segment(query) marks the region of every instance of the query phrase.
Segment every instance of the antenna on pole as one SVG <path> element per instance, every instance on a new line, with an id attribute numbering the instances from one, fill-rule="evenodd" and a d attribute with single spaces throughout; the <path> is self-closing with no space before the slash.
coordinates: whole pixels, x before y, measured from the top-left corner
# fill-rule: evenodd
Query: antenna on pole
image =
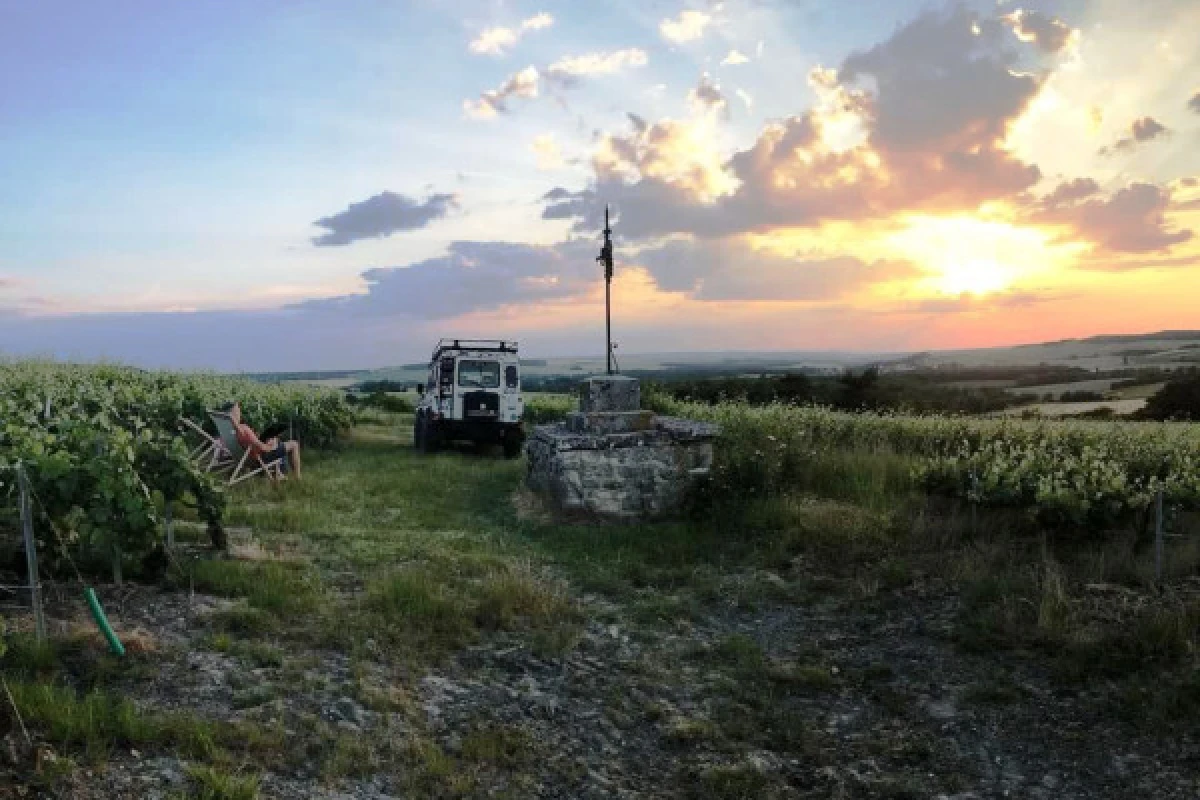
<path id="1" fill-rule="evenodd" d="M 605 212 L 605 226 L 603 231 L 604 241 L 600 255 L 596 260 L 604 265 L 605 288 L 606 290 L 606 370 L 609 375 L 614 374 L 613 363 L 613 349 L 611 335 L 611 285 L 613 274 L 613 247 L 611 237 L 612 232 L 609 220 L 609 208 L 606 203 Z"/>

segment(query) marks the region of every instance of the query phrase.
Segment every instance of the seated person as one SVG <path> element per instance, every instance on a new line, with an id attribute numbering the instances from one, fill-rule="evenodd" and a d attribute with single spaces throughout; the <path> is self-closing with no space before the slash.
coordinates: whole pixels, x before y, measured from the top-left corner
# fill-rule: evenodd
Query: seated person
<path id="1" fill-rule="evenodd" d="M 239 444 L 253 455 L 260 456 L 267 464 L 279 458 L 284 475 L 293 471 L 297 480 L 301 477 L 300 443 L 293 441 L 281 441 L 276 437 L 269 438 L 266 442 L 262 442 L 250 426 L 242 423 L 240 404 L 234 401 L 222 406 L 222 411 L 228 413 L 232 419 Z"/>

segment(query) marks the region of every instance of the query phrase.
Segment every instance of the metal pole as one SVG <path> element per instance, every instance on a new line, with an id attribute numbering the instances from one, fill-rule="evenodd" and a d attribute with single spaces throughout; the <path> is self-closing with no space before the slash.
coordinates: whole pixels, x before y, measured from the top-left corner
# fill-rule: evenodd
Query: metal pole
<path id="1" fill-rule="evenodd" d="M 1161 490 L 1156 494 L 1156 517 L 1155 540 L 1155 572 L 1156 582 L 1161 582 L 1162 578 L 1163 564 L 1163 494 Z"/>
<path id="2" fill-rule="evenodd" d="M 17 464 L 20 497 L 19 502 L 23 536 L 26 555 L 28 578 L 35 623 L 36 639 L 43 642 L 46 637 L 46 627 L 42 603 L 40 580 L 32 522 L 32 511 L 28 478 L 23 464 Z"/>
<path id="3" fill-rule="evenodd" d="M 606 282 L 606 354 L 607 374 L 613 375 L 612 355 L 611 332 L 611 277 Z"/>
<path id="4" fill-rule="evenodd" d="M 609 210 L 606 204 L 605 215 L 605 227 L 603 231 L 604 242 L 600 256 L 595 259 L 603 265 L 606 288 L 606 373 L 610 375 L 614 374 L 612 354 L 611 329 L 611 284 L 613 273 L 613 251 L 611 237 L 611 228 L 609 220 Z"/>

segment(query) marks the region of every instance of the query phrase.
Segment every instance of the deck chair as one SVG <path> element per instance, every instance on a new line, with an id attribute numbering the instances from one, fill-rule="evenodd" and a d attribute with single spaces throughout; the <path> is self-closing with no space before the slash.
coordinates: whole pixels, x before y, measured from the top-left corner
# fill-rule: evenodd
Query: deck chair
<path id="1" fill-rule="evenodd" d="M 283 480 L 283 458 L 277 457 L 265 460 L 261 455 L 253 455 L 238 442 L 233 421 L 228 413 L 216 411 L 208 411 L 218 431 L 222 446 L 229 453 L 231 460 L 235 462 L 235 466 L 230 476 L 229 485 L 236 484 L 263 473 L 271 482 Z"/>
<path id="2" fill-rule="evenodd" d="M 234 466 L 235 461 L 219 436 L 212 436 L 201 426 L 186 417 L 180 417 L 179 421 L 181 425 L 194 431 L 201 437 L 201 442 L 189 452 L 189 459 L 199 468 L 207 472 L 220 471 Z"/>

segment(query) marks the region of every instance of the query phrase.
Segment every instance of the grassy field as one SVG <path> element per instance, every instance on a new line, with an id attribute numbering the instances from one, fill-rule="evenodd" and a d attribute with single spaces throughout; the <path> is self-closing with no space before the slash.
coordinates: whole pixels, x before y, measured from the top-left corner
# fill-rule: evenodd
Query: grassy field
<path id="1" fill-rule="evenodd" d="M 1195 797 L 1200 683 L 1196 662 L 1200 588 L 1192 579 L 1200 554 L 1189 540 L 1171 542 L 1169 583 L 1154 585 L 1151 555 L 1118 538 L 1065 547 L 1017 535 L 1001 515 L 976 518 L 915 494 L 910 480 L 888 479 L 887 457 L 847 453 L 828 479 L 706 518 L 632 525 L 564 524 L 521 488 L 524 465 L 491 455 L 453 451 L 420 458 L 410 447 L 411 417 L 370 411 L 341 448 L 308 454 L 303 482 L 246 485 L 230 502 L 231 557 L 217 559 L 202 549 L 203 529 L 183 526 L 179 557 L 166 587 L 99 587 L 131 654 L 121 662 L 105 654 L 73 596 L 54 597 L 52 646 L 36 646 L 27 635 L 12 635 L 0 665 L 37 750 L 36 767 L 10 770 L 12 781 L 63 797 L 612 797 L 930 797 L 960 793 L 1038 797 Z M 19 728 L 7 717 L 6 732 L 20 745 Z"/>

